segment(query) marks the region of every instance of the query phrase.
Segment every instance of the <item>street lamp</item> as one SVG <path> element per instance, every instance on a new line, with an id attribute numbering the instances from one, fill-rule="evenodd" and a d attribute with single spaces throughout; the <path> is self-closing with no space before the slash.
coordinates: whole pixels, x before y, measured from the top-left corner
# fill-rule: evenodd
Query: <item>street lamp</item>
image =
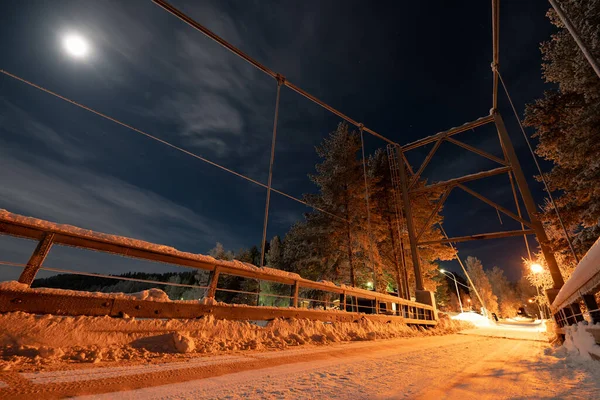
<path id="1" fill-rule="evenodd" d="M 531 272 L 535 274 L 539 274 L 544 272 L 544 268 L 541 264 L 537 263 L 531 263 L 530 268 Z M 539 302 L 540 293 L 539 288 L 539 287 L 536 283 L 535 287 L 536 285 L 537 296 L 536 301 L 538 305 L 538 308 L 540 312 L 540 318 L 545 319 L 544 311 Z"/>
<path id="2" fill-rule="evenodd" d="M 440 272 L 444 274 L 448 274 L 452 275 L 452 279 L 454 280 L 457 294 L 458 299 L 461 311 L 461 313 L 465 313 L 464 312 L 460 295 L 457 281 L 453 273 L 452 272 L 441 269 Z"/>
<path id="3" fill-rule="evenodd" d="M 544 271 L 544 267 L 538 263 L 534 263 L 530 265 L 530 267 L 531 271 L 536 274 L 542 273 Z"/>

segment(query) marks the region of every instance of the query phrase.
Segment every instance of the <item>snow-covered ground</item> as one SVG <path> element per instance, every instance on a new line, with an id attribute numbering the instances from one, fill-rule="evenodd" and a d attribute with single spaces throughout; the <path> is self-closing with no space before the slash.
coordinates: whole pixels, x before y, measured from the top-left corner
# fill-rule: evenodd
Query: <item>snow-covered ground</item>
<path id="1" fill-rule="evenodd" d="M 449 335 L 378 340 L 369 342 L 338 343 L 328 346 L 300 348 L 274 352 L 251 352 L 196 358 L 185 362 L 158 364 L 151 363 L 100 368 L 90 366 L 34 373 L 0 373 L 0 379 L 8 386 L 0 391 L 0 397 L 7 398 L 36 393 L 35 398 L 77 396 L 81 399 L 255 399 L 399 399 L 403 398 L 496 399 L 520 398 L 527 399 L 551 398 L 588 399 L 597 398 L 600 381 L 599 363 L 569 357 L 563 350 L 553 351 L 547 343 L 531 340 L 516 340 L 466 335 Z"/>
<path id="2" fill-rule="evenodd" d="M 39 316 L 22 313 L 0 314 L 0 398 L 56 398 L 78 396 L 91 399 L 216 399 L 226 398 L 295 399 L 448 398 L 465 399 L 530 398 L 595 398 L 600 388 L 600 362 L 591 360 L 588 352 L 599 350 L 585 324 L 570 328 L 564 345 L 555 349 L 547 342 L 545 321 L 516 321 L 492 322 L 476 329 L 469 323 L 443 318 L 438 328 L 426 330 L 395 324 L 377 324 L 366 320 L 359 323 L 325 323 L 305 320 L 273 321 L 264 326 L 245 322 L 221 321 L 210 318 L 191 320 L 140 320 L 128 318 Z M 466 319 L 481 319 L 470 315 Z"/>

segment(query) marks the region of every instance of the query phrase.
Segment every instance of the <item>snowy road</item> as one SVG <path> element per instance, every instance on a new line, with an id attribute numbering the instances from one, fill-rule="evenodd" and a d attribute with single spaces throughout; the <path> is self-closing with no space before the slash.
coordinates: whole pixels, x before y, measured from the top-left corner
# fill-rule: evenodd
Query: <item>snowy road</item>
<path id="1" fill-rule="evenodd" d="M 506 398 L 589 398 L 596 395 L 593 372 L 567 368 L 564 359 L 543 355 L 547 344 L 539 341 L 488 337 L 479 335 L 460 334 L 456 335 L 352 343 L 323 347 L 313 347 L 274 352 L 242 352 L 225 356 L 201 357 L 185 363 L 171 363 L 167 365 L 148 364 L 121 368 L 105 367 L 35 373 L 0 373 L 0 380 L 8 386 L 0 389 L 0 398 L 56 398 L 78 395 L 86 399 L 194 399 L 249 398 L 272 399 L 313 399 L 336 398 L 352 399 L 451 398 L 469 399 Z"/>

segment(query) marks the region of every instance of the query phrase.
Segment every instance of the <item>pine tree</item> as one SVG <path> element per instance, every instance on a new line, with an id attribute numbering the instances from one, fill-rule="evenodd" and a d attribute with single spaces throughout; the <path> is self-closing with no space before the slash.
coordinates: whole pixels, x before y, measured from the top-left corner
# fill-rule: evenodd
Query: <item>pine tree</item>
<path id="1" fill-rule="evenodd" d="M 378 291 L 385 291 L 388 283 L 382 278 L 383 270 L 382 261 L 375 243 L 377 239 L 378 214 L 375 212 L 374 205 L 370 204 L 371 225 L 369 229 L 362 162 L 357 156 L 361 147 L 358 132 L 350 131 L 347 123 L 340 123 L 335 131 L 330 134 L 316 150 L 322 161 L 316 165 L 316 174 L 309 176 L 319 189 L 319 194 L 306 196 L 306 201 L 330 214 L 317 211 L 306 214 L 304 222 L 295 225 L 286 237 L 286 254 L 289 258 L 294 271 L 339 283 L 349 283 L 356 286 L 373 280 L 372 270 L 376 273 Z M 375 190 L 374 177 L 369 175 L 367 179 L 368 190 L 372 194 Z M 340 216 L 335 218 L 328 214 Z"/>
<path id="2" fill-rule="evenodd" d="M 450 289 L 447 280 L 443 274 L 438 274 L 437 279 L 436 277 L 437 285 L 435 293 L 436 305 L 441 308 L 446 309 L 451 306 L 451 302 Z"/>
<path id="3" fill-rule="evenodd" d="M 508 280 L 504 274 L 503 270 L 495 266 L 491 270 L 486 272 L 491 285 L 493 294 L 497 297 L 499 314 L 504 317 L 511 317 L 516 316 L 521 302 L 517 294 L 516 289 Z"/>
<path id="4" fill-rule="evenodd" d="M 226 251 L 221 243 L 217 242 L 215 247 L 213 249 L 209 250 L 209 255 L 218 260 L 225 260 L 230 261 L 234 259 L 234 254 L 230 251 Z"/>
<path id="5" fill-rule="evenodd" d="M 283 253 L 282 244 L 281 240 L 279 236 L 275 236 L 270 242 L 269 251 L 266 255 L 266 261 L 267 265 L 271 268 L 279 269 L 283 269 Z"/>
<path id="6" fill-rule="evenodd" d="M 483 269 L 483 266 L 480 260 L 474 257 L 468 256 L 466 262 L 466 269 L 474 285 L 482 299 L 485 305 L 481 304 L 477 296 L 471 296 L 471 300 L 474 308 L 480 308 L 485 306 L 486 310 L 491 313 L 498 313 L 498 298 L 493 292 L 489 279 Z"/>
<path id="7" fill-rule="evenodd" d="M 551 10 L 547 13 L 552 23 L 560 29 L 548 41 L 541 44 L 543 58 L 543 75 L 547 83 L 558 84 L 558 89 L 545 92 L 543 98 L 527 106 L 525 124 L 536 129 L 534 136 L 538 138 L 537 154 L 553 163 L 553 169 L 545 175 L 565 224 L 573 237 L 576 250 L 581 257 L 600 235 L 600 136 L 600 80 L 555 12 Z M 600 0 L 565 0 L 560 3 L 595 58 L 600 59 Z M 568 276 L 575 263 L 553 207 L 547 201 L 542 217 L 554 250 L 558 252 L 557 258 Z"/>

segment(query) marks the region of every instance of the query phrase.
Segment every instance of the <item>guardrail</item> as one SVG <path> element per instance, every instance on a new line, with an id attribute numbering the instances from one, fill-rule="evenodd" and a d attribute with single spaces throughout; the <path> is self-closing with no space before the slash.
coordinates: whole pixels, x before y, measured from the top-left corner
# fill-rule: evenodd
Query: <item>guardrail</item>
<path id="1" fill-rule="evenodd" d="M 593 324 L 600 323 L 600 310 L 596 300 L 596 296 L 600 291 L 600 237 L 581 260 L 567 281 L 560 290 L 552 303 L 551 308 L 559 329 L 569 325 L 572 325 L 584 320 L 585 313 L 589 315 L 590 322 Z M 581 305 L 585 305 L 586 311 L 582 313 Z"/>
<path id="2" fill-rule="evenodd" d="M 183 318 L 212 314 L 219 318 L 242 319 L 265 319 L 297 317 L 330 321 L 335 320 L 354 320 L 359 317 L 424 325 L 436 325 L 437 313 L 434 306 L 415 302 L 394 296 L 327 282 L 317 282 L 305 279 L 294 273 L 235 261 L 218 260 L 208 256 L 184 252 L 171 247 L 119 236 L 102 233 L 11 213 L 0 209 L 0 234 L 35 240 L 39 242 L 27 265 L 4 263 L 24 267 L 19 282 L 30 286 L 39 270 L 45 270 L 114 279 L 150 281 L 70 270 L 44 267 L 43 262 L 53 245 L 67 246 L 108 253 L 116 255 L 208 271 L 209 277 L 207 286 L 188 285 L 205 291 L 205 304 L 175 301 L 169 302 L 155 302 L 126 299 L 100 299 L 78 295 L 68 308 L 63 305 L 74 295 L 55 292 L 0 290 L 0 312 L 19 311 L 42 313 L 59 313 L 73 315 L 110 315 L 117 316 L 125 313 L 129 316 Z M 217 286 L 221 275 L 229 275 L 276 283 L 289 286 L 290 296 L 263 293 L 238 291 Z M 289 307 L 238 306 L 222 304 L 213 304 L 217 292 L 231 291 L 252 296 L 273 296 L 289 300 Z M 322 291 L 325 295 L 318 299 L 299 296 L 302 290 Z M 155 281 L 156 285 L 170 285 L 170 283 Z M 316 309 L 315 304 L 321 303 L 322 310 Z M 337 302 L 337 310 L 331 310 Z"/>

